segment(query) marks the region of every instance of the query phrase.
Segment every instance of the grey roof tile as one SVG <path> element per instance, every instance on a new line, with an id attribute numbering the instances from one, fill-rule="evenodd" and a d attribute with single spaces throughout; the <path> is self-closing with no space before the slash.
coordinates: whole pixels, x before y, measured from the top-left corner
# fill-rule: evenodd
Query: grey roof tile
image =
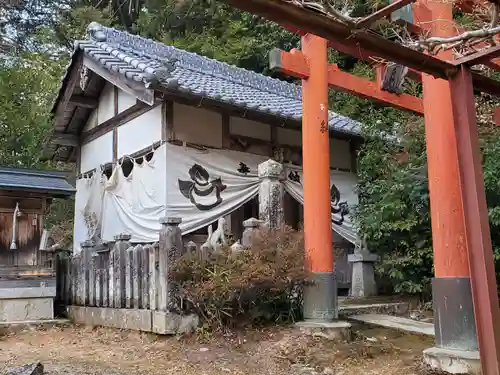
<path id="1" fill-rule="evenodd" d="M 0 167 L 0 189 L 19 190 L 27 190 L 51 193 L 55 196 L 72 196 L 76 189 L 67 182 L 67 174 L 62 172 L 33 170 L 31 169 L 21 169 Z"/>
<path id="2" fill-rule="evenodd" d="M 170 46 L 111 28 L 106 27 L 92 22 L 88 27 L 89 39 L 75 42 L 75 48 L 110 71 L 118 72 L 129 79 L 142 82 L 146 84 L 157 83 L 168 88 L 223 102 L 245 109 L 249 109 L 287 119 L 301 120 L 302 114 L 301 98 L 302 94 L 300 86 L 266 76 Z M 331 131 L 342 132 L 353 135 L 360 135 L 360 123 L 349 118 L 329 111 L 329 123 Z"/>

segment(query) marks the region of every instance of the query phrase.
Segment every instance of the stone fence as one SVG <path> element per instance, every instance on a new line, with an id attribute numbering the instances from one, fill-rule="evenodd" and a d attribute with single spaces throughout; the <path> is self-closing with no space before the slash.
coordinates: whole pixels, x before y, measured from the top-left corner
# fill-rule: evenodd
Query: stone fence
<path id="1" fill-rule="evenodd" d="M 182 239 L 179 227 L 180 218 L 167 218 L 162 221 L 159 243 L 133 246 L 129 243 L 130 236 L 125 234 L 116 236 L 114 246 L 110 249 L 99 250 L 92 241 L 83 242 L 81 253 L 74 256 L 60 254 L 56 260 L 57 288 L 56 304 L 66 306 L 71 319 L 78 323 L 96 326 L 107 326 L 126 329 L 131 329 L 162 334 L 174 334 L 193 330 L 198 324 L 197 316 L 181 316 L 178 312 L 175 286 L 171 281 L 171 265 L 182 252 Z"/>

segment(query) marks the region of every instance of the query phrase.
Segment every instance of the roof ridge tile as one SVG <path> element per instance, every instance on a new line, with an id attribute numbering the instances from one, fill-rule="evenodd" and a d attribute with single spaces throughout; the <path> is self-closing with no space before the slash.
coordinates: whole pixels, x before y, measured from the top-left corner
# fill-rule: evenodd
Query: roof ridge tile
<path id="1" fill-rule="evenodd" d="M 74 58 L 79 50 L 108 70 L 118 73 L 129 79 L 142 82 L 148 86 L 155 83 L 170 91 L 175 91 L 223 102 L 243 109 L 272 115 L 287 120 L 301 121 L 302 117 L 301 90 L 300 86 L 254 72 L 154 41 L 146 38 L 103 26 L 95 22 L 88 25 L 89 40 L 75 41 L 75 51 L 72 56 Z M 329 110 L 329 121 L 330 130 L 340 133 L 359 136 L 361 131 L 360 123 Z M 66 72 L 57 101 L 61 96 L 67 76 Z"/>
<path id="2" fill-rule="evenodd" d="M 195 70 L 201 73 L 213 75 L 226 80 L 230 80 L 238 84 L 248 86 L 279 95 L 301 100 L 301 89 L 297 85 L 271 77 L 233 65 L 191 52 L 179 49 L 173 46 L 168 45 L 137 35 L 107 27 L 94 22 L 88 26 L 89 37 L 97 43 L 104 42 L 110 45 L 115 45 L 118 50 L 126 50 L 132 53 L 147 56 L 152 59 L 161 60 L 165 59 L 169 62 L 173 61 L 184 68 Z M 137 48 L 141 41 L 143 44 L 141 48 Z"/>

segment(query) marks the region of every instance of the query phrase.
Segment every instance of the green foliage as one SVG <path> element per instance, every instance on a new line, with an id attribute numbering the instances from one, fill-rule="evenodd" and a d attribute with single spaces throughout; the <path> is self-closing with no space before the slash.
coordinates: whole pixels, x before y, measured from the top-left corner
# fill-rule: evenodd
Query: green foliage
<path id="1" fill-rule="evenodd" d="M 0 165 L 18 167 L 45 167 L 40 161 L 49 130 L 53 127 L 50 113 L 50 108 L 59 83 L 53 77 L 60 77 L 62 73 L 61 64 L 51 59 L 47 55 L 38 53 L 27 53 L 18 57 L 0 60 Z"/>
<path id="2" fill-rule="evenodd" d="M 379 253 L 382 258 L 377 270 L 380 277 L 389 281 L 394 291 L 400 293 L 417 294 L 427 298 L 430 292 L 430 280 L 433 275 L 433 260 L 426 158 L 423 120 L 399 113 L 399 120 L 395 121 L 393 117 L 384 120 L 379 118 L 375 121 L 364 121 L 364 131 L 368 139 L 360 151 L 359 168 L 359 188 L 360 204 L 357 210 L 355 220 L 361 232 L 367 235 L 370 248 Z M 500 260 L 500 163 L 500 130 L 493 123 L 491 117 L 492 110 L 500 103 L 482 94 L 476 98 L 478 104 L 477 109 L 478 127 L 483 158 L 483 170 L 494 254 L 496 260 Z M 374 136 L 384 132 L 396 134 L 401 141 L 398 145 L 384 142 Z M 497 275 L 500 275 L 500 262 L 496 261 Z"/>
<path id="3" fill-rule="evenodd" d="M 385 142 L 379 138 L 369 138 L 360 153 L 359 170 L 359 190 L 360 204 L 356 213 L 355 219 L 362 233 L 368 237 L 370 247 L 381 255 L 382 260 L 378 265 L 378 272 L 382 277 L 389 278 L 396 293 L 425 294 L 429 292 L 428 283 L 432 275 L 432 254 L 429 209 L 429 201 L 426 170 L 425 146 L 422 121 L 416 118 L 413 126 L 392 126 L 400 131 L 396 133 L 403 141 L 398 145 Z M 380 122 L 371 126 L 365 125 L 369 137 L 379 129 L 387 131 L 387 125 Z"/>
<path id="4" fill-rule="evenodd" d="M 198 254 L 184 254 L 174 267 L 174 278 L 180 286 L 182 294 L 181 306 L 188 312 L 195 311 L 204 321 L 204 327 L 214 330 L 224 330 L 239 324 L 260 324 L 272 322 L 285 323 L 300 319 L 302 300 L 302 292 L 300 286 L 306 282 L 306 272 L 304 268 L 304 255 L 303 234 L 284 227 L 279 233 L 262 231 L 256 236 L 251 248 L 247 251 L 231 255 L 230 249 L 223 249 L 204 259 Z"/>
<path id="5" fill-rule="evenodd" d="M 135 25 L 135 30 L 142 35 L 161 40 L 166 43 L 244 68 L 260 72 L 267 72 L 268 62 L 268 53 L 273 48 L 291 49 L 298 46 L 299 38 L 278 25 L 260 18 L 252 14 L 235 9 L 221 3 L 215 2 L 210 3 L 205 0 L 196 0 L 188 2 L 181 2 L 168 0 L 162 2 L 154 12 L 148 9 L 142 11 Z"/>

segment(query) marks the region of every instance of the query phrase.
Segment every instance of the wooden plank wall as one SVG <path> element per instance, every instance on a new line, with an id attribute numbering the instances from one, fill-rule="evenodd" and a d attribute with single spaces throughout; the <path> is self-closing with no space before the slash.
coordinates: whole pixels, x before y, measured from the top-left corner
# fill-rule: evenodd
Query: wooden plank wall
<path id="1" fill-rule="evenodd" d="M 0 265 L 45 265 L 38 263 L 47 259 L 38 259 L 38 252 L 43 226 L 43 219 L 45 208 L 47 203 L 45 198 L 25 196 L 8 192 L 0 191 Z M 17 249 L 11 251 L 10 246 L 12 241 L 13 227 L 13 216 L 17 201 L 23 215 L 17 218 L 17 226 L 16 241 Z"/>

